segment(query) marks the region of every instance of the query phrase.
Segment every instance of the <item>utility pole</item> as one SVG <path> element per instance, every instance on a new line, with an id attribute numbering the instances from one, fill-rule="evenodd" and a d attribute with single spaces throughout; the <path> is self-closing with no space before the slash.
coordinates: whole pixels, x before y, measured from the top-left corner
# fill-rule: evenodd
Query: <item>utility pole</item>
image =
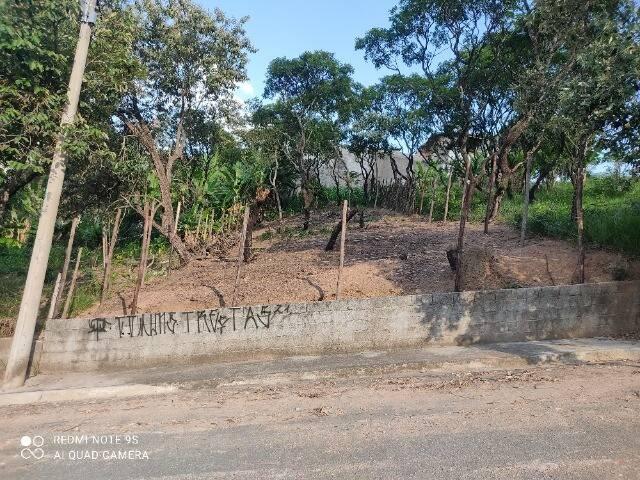
<path id="1" fill-rule="evenodd" d="M 96 0 L 83 0 L 80 31 L 67 93 L 67 103 L 61 119 L 60 131 L 57 137 L 45 194 L 25 286 L 4 377 L 4 388 L 13 388 L 22 386 L 26 378 L 40 303 L 62 189 L 66 166 L 66 156 L 62 146 L 65 126 L 72 124 L 75 120 L 91 35 L 91 31 L 96 19 Z"/>

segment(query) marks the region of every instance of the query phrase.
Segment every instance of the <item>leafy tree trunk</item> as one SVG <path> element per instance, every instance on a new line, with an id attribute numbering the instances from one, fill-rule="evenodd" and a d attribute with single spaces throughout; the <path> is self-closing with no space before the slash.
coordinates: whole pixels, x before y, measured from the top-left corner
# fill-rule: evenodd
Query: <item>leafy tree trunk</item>
<path id="1" fill-rule="evenodd" d="M 578 199 L 577 197 L 578 193 L 577 176 L 576 178 L 577 172 L 573 173 L 574 178 L 572 181 L 574 189 L 573 188 L 572 197 L 572 207 L 570 216 L 572 221 L 577 223 L 577 216 L 578 218 L 577 209 Z"/>
<path id="2" fill-rule="evenodd" d="M 252 253 L 252 241 L 253 231 L 260 217 L 264 205 L 267 200 L 271 190 L 260 188 L 257 192 L 250 208 L 250 213 L 245 237 L 243 257 L 245 263 L 250 260 Z"/>
<path id="3" fill-rule="evenodd" d="M 529 207 L 530 183 L 532 157 L 528 157 L 526 160 L 524 186 L 523 205 L 521 225 L 520 242 L 521 246 L 524 246 L 525 241 L 527 232 L 528 212 Z"/>
<path id="4" fill-rule="evenodd" d="M 283 218 L 283 214 L 282 210 L 281 201 L 278 189 L 274 187 L 274 194 L 276 202 L 278 213 L 279 222 L 280 220 L 281 222 Z"/>
<path id="5" fill-rule="evenodd" d="M 389 156 L 392 169 L 392 171 L 394 179 L 394 183 L 398 182 L 400 178 L 406 180 L 407 180 L 407 177 L 401 173 L 399 169 L 396 161 L 394 157 L 393 158 L 393 153 L 390 153 Z"/>
<path id="6" fill-rule="evenodd" d="M 160 202 L 163 210 L 160 224 L 153 222 L 153 226 L 168 239 L 183 263 L 186 263 L 192 258 L 181 238 L 174 231 L 174 215 L 171 194 L 171 187 L 174 163 L 183 156 L 185 137 L 181 122 L 178 126 L 174 146 L 170 154 L 165 154 L 158 149 L 155 138 L 146 123 L 139 114 L 135 122 L 128 119 L 124 119 L 128 128 L 138 139 L 150 155 L 159 184 L 160 194 Z"/>
<path id="7" fill-rule="evenodd" d="M 301 191 L 303 203 L 303 211 L 304 215 L 303 230 L 308 230 L 310 225 L 311 211 L 312 205 L 314 200 L 314 196 L 311 184 L 310 176 L 308 171 L 304 171 L 301 180 Z"/>
<path id="8" fill-rule="evenodd" d="M 510 181 L 515 172 L 522 166 L 522 162 L 512 167 L 509 164 L 509 155 L 513 146 L 523 134 L 526 130 L 531 120 L 531 116 L 528 115 L 521 118 L 510 127 L 502 137 L 500 141 L 499 149 L 494 153 L 496 161 L 496 168 L 492 168 L 493 182 L 498 184 L 497 185 L 493 199 L 488 202 L 487 211 L 485 217 L 485 233 L 488 233 L 488 226 L 498 215 L 504 194 L 509 187 Z"/>
<path id="9" fill-rule="evenodd" d="M 533 203 L 535 200 L 535 195 L 539 188 L 552 172 L 552 169 L 549 167 L 540 171 L 536 180 L 531 187 L 529 193 L 529 203 Z"/>
<path id="10" fill-rule="evenodd" d="M 457 244 L 457 266 L 455 274 L 455 291 L 459 292 L 464 289 L 464 239 L 466 223 L 468 217 L 473 189 L 473 181 L 471 167 L 471 162 L 467 148 L 468 135 L 465 135 L 462 143 L 463 153 L 463 159 L 465 166 L 465 176 L 463 190 L 462 206 L 461 211 Z"/>
<path id="11" fill-rule="evenodd" d="M 491 174 L 489 178 L 487 197 L 487 203 L 484 222 L 484 233 L 487 234 L 489 233 L 489 224 L 491 213 L 493 209 L 493 191 L 495 183 L 496 178 L 497 162 L 497 157 L 495 153 L 492 156 L 491 170 Z"/>
<path id="12" fill-rule="evenodd" d="M 428 222 L 431 223 L 433 219 L 433 215 L 435 203 L 436 193 L 436 179 L 434 176 L 431 187 L 431 192 L 430 209 L 429 211 Z"/>
<path id="13" fill-rule="evenodd" d="M 252 241 L 253 231 L 258 219 L 259 214 L 257 205 L 252 205 L 250 208 L 249 220 L 248 220 L 243 249 L 243 262 L 248 263 L 251 258 L 252 254 Z"/>
<path id="14" fill-rule="evenodd" d="M 531 170 L 534 156 L 542 141 L 538 141 L 538 143 L 527 152 L 525 160 L 525 175 L 524 184 L 523 205 L 523 209 L 521 225 L 521 233 L 520 240 L 521 246 L 524 246 L 527 232 L 528 212 L 530 201 L 530 184 Z"/>
<path id="15" fill-rule="evenodd" d="M 341 200 L 340 195 L 340 188 L 339 181 L 334 177 L 335 188 L 336 194 L 336 203 L 339 204 L 340 204 Z"/>
<path id="16" fill-rule="evenodd" d="M 369 189 L 370 191 L 369 184 L 369 180 L 368 175 L 367 175 L 363 173 L 363 188 L 364 204 L 368 206 L 369 198 Z M 364 173 L 364 168 L 363 171 Z"/>
<path id="17" fill-rule="evenodd" d="M 504 195 L 507 190 L 509 186 L 509 181 L 511 177 L 511 174 L 505 175 L 501 170 L 497 174 L 497 179 L 495 191 L 489 212 L 488 218 L 484 219 L 487 225 L 492 222 L 497 216 L 500 210 L 501 205 Z M 488 232 L 488 226 L 487 229 Z"/>

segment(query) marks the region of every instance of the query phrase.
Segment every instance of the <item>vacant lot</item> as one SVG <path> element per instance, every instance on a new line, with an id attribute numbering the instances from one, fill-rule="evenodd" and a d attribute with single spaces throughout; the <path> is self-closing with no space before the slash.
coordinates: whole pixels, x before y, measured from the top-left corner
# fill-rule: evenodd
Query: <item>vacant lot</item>
<path id="1" fill-rule="evenodd" d="M 343 290 L 343 298 L 359 298 L 447 291 L 453 290 L 453 276 L 446 257 L 446 250 L 454 245 L 457 232 L 457 222 L 428 224 L 423 218 L 401 216 L 385 211 L 376 211 L 368 215 L 365 228 L 360 228 L 354 218 L 348 229 Z M 325 252 L 324 248 L 332 227 L 338 219 L 336 211 L 326 211 L 315 214 L 312 230 L 307 235 L 300 231 L 300 217 L 291 217 L 282 222 L 266 222 L 254 232 L 255 255 L 251 262 L 242 266 L 237 304 L 258 304 L 279 302 L 332 300 L 335 296 L 339 256 L 337 251 Z M 565 241 L 542 238 L 529 239 L 524 247 L 519 246 L 518 232 L 506 224 L 494 224 L 489 235 L 483 234 L 481 225 L 472 224 L 467 228 L 467 289 L 503 288 L 570 283 L 575 269 L 575 249 Z M 236 265 L 236 248 L 223 255 L 199 259 L 167 276 L 151 279 L 141 292 L 139 304 L 142 312 L 210 308 L 231 303 Z M 628 261 L 617 254 L 599 250 L 588 252 L 586 268 L 588 282 L 611 281 L 615 272 L 623 264 L 629 278 L 640 278 L 640 266 L 637 261 Z M 132 291 L 123 288 L 101 307 L 94 307 L 84 312 L 86 316 L 98 314 L 122 314 L 123 298 L 128 304 Z"/>

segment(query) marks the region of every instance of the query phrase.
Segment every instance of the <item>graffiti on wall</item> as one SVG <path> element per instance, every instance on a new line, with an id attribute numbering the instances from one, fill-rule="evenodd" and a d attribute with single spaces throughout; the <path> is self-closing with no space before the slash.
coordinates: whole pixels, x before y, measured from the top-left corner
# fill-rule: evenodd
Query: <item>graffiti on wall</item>
<path id="1" fill-rule="evenodd" d="M 88 321 L 89 328 L 88 332 L 96 341 L 100 341 L 100 336 L 115 328 L 117 338 L 150 337 L 161 335 L 190 334 L 212 334 L 223 335 L 224 332 L 269 329 L 275 319 L 289 316 L 289 305 L 276 305 L 274 306 L 246 307 L 231 307 L 209 310 L 186 312 L 170 312 L 120 316 L 110 321 L 104 318 L 95 318 Z"/>

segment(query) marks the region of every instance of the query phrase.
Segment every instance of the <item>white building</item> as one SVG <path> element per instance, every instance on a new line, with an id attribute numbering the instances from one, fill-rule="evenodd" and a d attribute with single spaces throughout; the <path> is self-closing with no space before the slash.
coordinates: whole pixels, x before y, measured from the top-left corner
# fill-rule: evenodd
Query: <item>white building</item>
<path id="1" fill-rule="evenodd" d="M 335 186 L 336 177 L 341 187 L 345 186 L 348 178 L 353 186 L 361 186 L 363 182 L 363 177 L 360 165 L 356 156 L 345 148 L 341 147 L 339 157 L 330 161 L 326 164 L 323 164 L 320 169 L 320 180 L 322 185 L 326 187 L 331 187 Z M 390 154 L 380 154 L 374 166 L 374 175 L 378 182 L 392 182 L 394 179 L 391 156 L 395 162 L 400 173 L 406 176 L 406 170 L 408 163 L 407 157 L 401 151 L 394 151 Z M 423 161 L 419 157 L 414 157 L 416 161 Z M 365 168 L 370 168 L 366 164 Z"/>

